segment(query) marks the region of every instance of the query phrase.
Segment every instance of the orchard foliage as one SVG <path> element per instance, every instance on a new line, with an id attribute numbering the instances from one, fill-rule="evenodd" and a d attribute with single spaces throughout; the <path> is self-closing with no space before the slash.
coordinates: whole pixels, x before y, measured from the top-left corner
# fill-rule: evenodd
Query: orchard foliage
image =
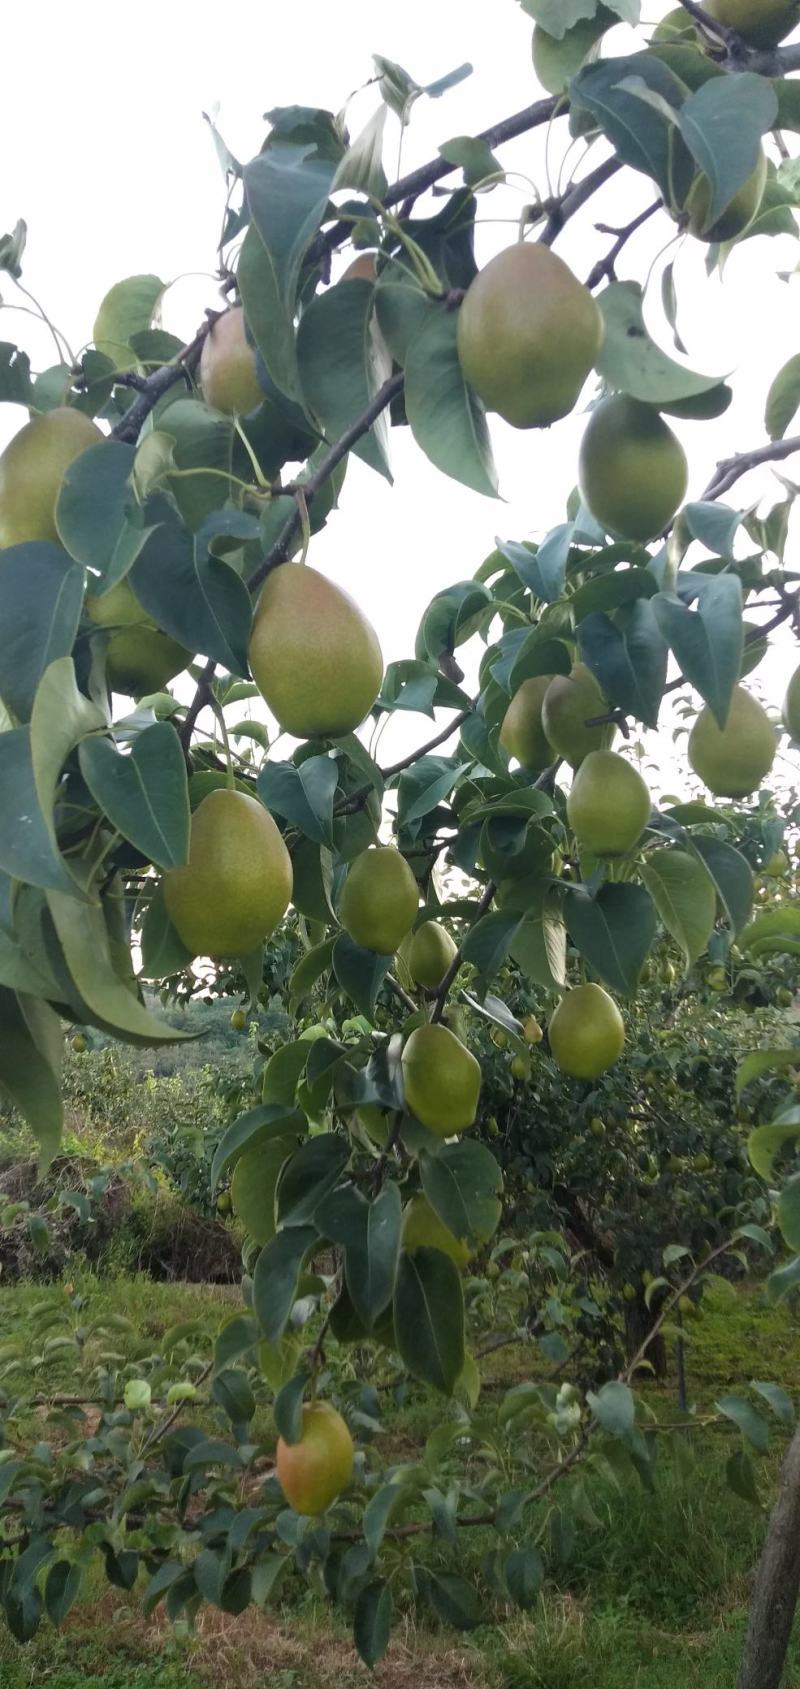
<path id="1" fill-rule="evenodd" d="M 651 1477 L 658 1428 L 632 1390 L 651 1341 L 719 1256 L 773 1246 L 764 1225 L 748 1220 L 714 1244 L 676 1232 L 648 1294 L 654 1327 L 627 1364 L 586 1393 L 564 1376 L 571 1350 L 552 1330 L 540 1353 L 555 1369 L 484 1410 L 473 1343 L 489 1278 L 464 1278 L 457 1262 L 498 1254 L 503 1173 L 485 1138 L 476 1027 L 499 1029 L 528 1070 L 555 1059 L 586 1090 L 614 1068 L 649 960 L 669 938 L 677 971 L 798 952 L 800 919 L 791 895 L 755 915 L 747 816 L 767 817 L 779 849 L 784 824 L 756 793 L 770 771 L 778 733 L 747 682 L 775 628 L 798 628 L 796 575 L 784 558 L 795 487 L 763 517 L 725 499 L 745 470 L 800 449 L 785 433 L 800 400 L 797 354 L 774 376 L 765 431 L 688 498 L 679 418 L 714 421 L 730 404 L 730 386 L 667 355 L 644 326 L 645 288 L 615 273 L 629 238 L 648 220 L 704 245 L 713 271 L 736 240 L 795 231 L 800 179 L 788 145 L 800 127 L 796 50 L 751 41 L 680 7 L 622 58 L 605 32 L 640 19 L 637 0 L 522 0 L 536 28 L 535 65 L 548 96 L 481 136 L 445 141 L 434 163 L 390 184 L 381 145 L 388 112 L 406 126 L 418 99 L 441 96 L 464 69 L 425 90 L 395 63 L 375 60 L 381 106 L 355 139 L 328 110 L 276 108 L 259 155 L 242 166 L 215 135 L 227 186 L 219 259 L 222 300 L 186 347 L 157 326 L 162 280 L 147 274 L 121 280 L 99 305 L 90 348 L 35 375 L 21 347 L 0 345 L 0 399 L 31 412 L 0 472 L 0 1086 L 36 1134 L 44 1168 L 60 1143 L 63 1031 L 153 1047 L 178 1036 L 157 1005 L 210 984 L 256 1005 L 270 975 L 270 936 L 291 901 L 303 947 L 284 994 L 296 1030 L 263 1064 L 260 1095 L 224 1132 L 211 1171 L 244 1222 L 243 1307 L 198 1364 L 193 1331 L 178 1332 L 133 1375 L 107 1361 L 96 1433 L 18 1453 L 11 1431 L 0 1465 L 0 1594 L 15 1637 L 65 1617 L 92 1558 L 125 1590 L 146 1570 L 145 1606 L 191 1619 L 205 1600 L 233 1613 L 265 1600 L 294 1567 L 353 1613 L 355 1644 L 370 1665 L 385 1651 L 395 1605 L 413 1595 L 449 1624 L 473 1626 L 483 1612 L 475 1588 L 451 1568 L 463 1525 L 494 1532 L 481 1579 L 488 1595 L 530 1606 L 544 1577 L 541 1506 L 557 1486 L 553 1553 L 594 1520 L 582 1474 Z M 593 409 L 565 520 L 539 541 L 512 538 L 422 608 L 414 653 L 386 668 L 362 612 L 313 569 L 314 533 L 331 520 L 351 452 L 390 481 L 391 430 L 404 427 L 441 473 L 491 498 L 498 490 L 485 400 L 520 427 L 548 425 L 572 409 L 582 388 Z M 473 231 L 503 173 L 502 142 L 546 123 L 570 130 L 575 171 L 563 191 L 521 206 L 521 245 L 476 280 Z M 711 794 L 657 803 L 619 752 L 619 737 L 667 722 L 666 695 L 692 688 L 704 713 L 691 761 Z M 379 1395 L 366 1372 L 383 1355 L 453 1404 L 417 1464 L 380 1466 Z M 613 175 L 654 194 L 583 281 L 550 251 L 561 232 Z M 314 1426 L 314 1461 L 333 1425 L 332 1471 L 300 1512 L 288 1506 L 251 1426 L 269 1396 L 294 1499 L 309 1495 L 305 1429 Z M 429 715 L 437 729 L 418 751 L 382 769 L 356 730 L 397 710 Z M 751 1139 L 751 1161 L 764 1180 L 800 1128 L 793 1100 Z M 555 1032 L 544 1056 L 499 991 L 511 975 L 534 991 Z M 518 1269 L 555 1288 L 570 1272 L 561 1234 L 537 1233 Z M 758 1451 L 769 1435 L 760 1405 L 734 1395 L 720 1408 Z M 299 744 L 281 755 L 260 718 L 239 713 L 259 693 Z M 800 1252 L 800 1196 L 795 1176 L 776 1203 L 783 1238 Z M 745 1060 L 739 1086 L 798 1062 L 795 1046 Z M 9 277 L 23 273 L 24 226 L 0 245 Z M 466 690 L 456 652 L 479 650 L 478 695 Z M 753 1472 L 744 1451 L 730 1465 L 733 1487 L 750 1496 Z M 330 1361 L 350 1344 L 358 1358 L 344 1384 Z M 800 1279 L 800 1256 L 771 1279 L 778 1292 Z M 677 322 L 673 267 L 662 276 L 666 315 Z M 585 1284 L 565 1323 L 597 1309 Z M 186 665 L 194 699 L 164 687 Z M 794 687 L 784 725 L 793 744 L 800 728 Z M 351 1429 L 315 1404 L 333 1394 Z M 767 1410 L 785 1419 L 786 1405 L 764 1385 Z M 568 802 L 568 764 L 583 770 Z M 361 1444 L 350 1481 L 349 1433 Z"/>

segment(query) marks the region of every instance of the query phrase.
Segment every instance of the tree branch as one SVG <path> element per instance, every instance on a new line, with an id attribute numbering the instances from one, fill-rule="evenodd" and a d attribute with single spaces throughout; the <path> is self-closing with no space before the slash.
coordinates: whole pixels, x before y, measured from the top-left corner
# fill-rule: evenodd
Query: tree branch
<path id="1" fill-rule="evenodd" d="M 546 202 L 545 208 L 548 213 L 548 220 L 539 241 L 546 246 L 551 246 L 566 223 L 596 192 L 622 168 L 621 162 L 616 156 L 612 156 L 579 182 L 573 185 L 559 200 Z"/>
<path id="2" fill-rule="evenodd" d="M 444 1012 L 448 994 L 463 962 L 463 940 L 453 958 L 435 993 L 433 1012 L 430 1019 L 433 1024 L 441 1022 Z M 497 890 L 497 884 L 490 879 L 477 906 L 473 920 L 470 925 L 470 931 L 489 909 Z"/>
<path id="3" fill-rule="evenodd" d="M 212 695 L 212 684 L 217 665 L 215 659 L 209 659 L 199 679 L 194 697 L 179 729 L 179 738 L 184 752 L 184 756 L 188 759 L 193 731 L 198 717 L 202 710 L 210 700 Z"/>
<path id="4" fill-rule="evenodd" d="M 162 396 L 181 380 L 188 380 L 199 364 L 204 342 L 213 325 L 223 313 L 208 310 L 205 322 L 191 342 L 187 344 L 177 356 L 175 361 L 156 370 L 141 380 L 137 396 L 111 434 L 112 439 L 126 443 L 136 444 L 143 424 Z M 132 385 L 129 379 L 122 385 Z"/>
<path id="5" fill-rule="evenodd" d="M 707 487 L 701 496 L 702 501 L 714 501 L 722 496 L 745 474 L 751 469 L 770 462 L 782 461 L 800 451 L 800 435 L 772 442 L 764 446 L 720 461 Z"/>
<path id="6" fill-rule="evenodd" d="M 695 0 L 680 0 L 680 4 L 687 13 L 706 33 L 719 41 L 729 50 L 733 47 L 737 50 L 737 57 L 744 45 L 737 31 L 715 19 Z"/>
<path id="7" fill-rule="evenodd" d="M 613 234 L 617 237 L 606 255 L 596 263 L 587 278 L 585 285 L 590 290 L 594 290 L 604 278 L 612 282 L 615 278 L 615 264 L 624 247 L 635 232 L 649 220 L 663 205 L 663 200 L 659 197 L 649 206 L 623 228 L 614 229 L 602 224 L 595 225 L 600 232 Z"/>

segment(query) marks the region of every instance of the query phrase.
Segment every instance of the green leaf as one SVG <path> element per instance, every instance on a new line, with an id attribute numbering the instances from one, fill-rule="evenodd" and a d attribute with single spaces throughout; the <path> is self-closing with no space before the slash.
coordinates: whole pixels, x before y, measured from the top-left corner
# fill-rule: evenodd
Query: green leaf
<path id="1" fill-rule="evenodd" d="M 562 989 L 566 979 L 566 932 L 560 899 L 547 890 L 533 909 L 525 918 L 510 947 L 513 958 L 528 978 L 543 985 L 547 989 Z"/>
<path id="2" fill-rule="evenodd" d="M 768 80 L 760 75 L 744 72 L 734 80 L 728 77 L 712 78 L 686 99 L 678 115 L 678 123 L 686 145 L 711 186 L 711 197 L 705 228 L 711 228 L 756 168 L 761 150 L 761 138 L 775 123 L 778 113 L 777 97 Z"/>
<path id="3" fill-rule="evenodd" d="M 377 198 L 385 197 L 388 184 L 383 165 L 383 149 L 385 126 L 389 108 L 384 104 L 377 109 L 347 149 L 337 167 L 332 187 L 333 191 L 348 187 L 357 192 Z"/>
<path id="4" fill-rule="evenodd" d="M 0 341 L 0 402 L 13 403 L 28 406 L 32 404 L 33 394 L 30 376 L 30 361 L 28 355 L 12 343 Z"/>
<path id="5" fill-rule="evenodd" d="M 578 22 L 594 18 L 598 0 L 520 0 L 523 10 L 531 16 L 537 24 L 556 40 L 563 40 L 565 36 Z"/>
<path id="6" fill-rule="evenodd" d="M 599 1426 L 610 1435 L 627 1438 L 633 1431 L 635 1422 L 635 1404 L 633 1394 L 627 1385 L 619 1381 L 612 1380 L 605 1384 L 597 1393 L 587 1392 L 586 1400 Z"/>
<path id="7" fill-rule="evenodd" d="M 551 603 L 560 598 L 563 592 L 575 524 L 568 522 L 558 526 L 549 533 L 537 548 L 511 541 L 497 543 L 498 552 L 511 564 L 522 583 L 537 597 Z"/>
<path id="8" fill-rule="evenodd" d="M 783 438 L 800 405 L 800 354 L 796 354 L 788 360 L 773 380 L 767 397 L 765 413 L 765 427 L 769 437 L 773 441 Z"/>
<path id="9" fill-rule="evenodd" d="M 280 1225 L 284 1227 L 303 1227 L 313 1218 L 317 1206 L 338 1181 L 349 1159 L 350 1149 L 347 1140 L 339 1133 L 325 1132 L 307 1140 L 284 1165 L 277 1191 L 277 1214 Z"/>
<path id="10" fill-rule="evenodd" d="M 316 296 L 301 316 L 297 345 L 300 375 L 308 407 L 329 442 L 336 442 L 366 408 L 383 381 L 391 374 L 391 361 L 375 334 L 372 323 L 374 291 L 372 282 L 355 278 Z M 352 449 L 370 466 L 391 481 L 388 459 L 388 431 L 384 414 Z"/>
<path id="11" fill-rule="evenodd" d="M 227 1368 L 217 1372 L 212 1385 L 211 1393 L 213 1401 L 223 1410 L 234 1426 L 250 1424 L 256 1409 L 256 1403 L 250 1383 L 245 1372 L 240 1369 Z"/>
<path id="12" fill-rule="evenodd" d="M 166 518 L 156 532 L 147 540 L 130 573 L 130 582 L 143 608 L 167 634 L 191 650 L 213 658 L 238 676 L 248 676 L 247 649 L 252 619 L 251 598 L 241 577 L 224 560 L 208 555 L 198 557 L 193 538 L 164 503 L 157 505 Z M 215 481 L 215 497 L 219 499 L 219 483 Z"/>
<path id="13" fill-rule="evenodd" d="M 438 469 L 477 492 L 494 497 L 497 493 L 497 478 L 483 406 L 467 386 L 462 373 L 456 345 L 457 313 L 442 306 L 428 317 L 408 346 L 405 365 L 405 406 L 407 418 L 416 442 Z"/>
<path id="14" fill-rule="evenodd" d="M 112 360 L 116 369 L 125 370 L 133 368 L 138 360 L 130 345 L 130 335 L 149 329 L 165 284 L 155 275 L 137 275 L 116 283 L 103 298 L 94 323 L 93 340 L 97 350 Z"/>
<path id="15" fill-rule="evenodd" d="M 512 1599 L 522 1610 L 528 1610 L 534 1606 L 544 1580 L 544 1564 L 538 1550 L 534 1548 L 512 1550 L 503 1563 L 503 1577 Z"/>
<path id="16" fill-rule="evenodd" d="M 332 964 L 333 939 L 329 939 L 314 947 L 303 956 L 290 977 L 289 990 L 292 999 L 299 999 L 307 995 L 323 974 L 329 971 Z"/>
<path id="17" fill-rule="evenodd" d="M 618 282 L 610 284 L 599 296 L 598 301 L 604 320 L 605 334 L 596 367 L 598 372 L 612 387 L 643 401 L 663 404 L 693 397 L 719 385 L 720 376 L 705 376 L 686 369 L 662 351 L 651 339 L 644 320 L 642 290 L 638 282 Z"/>
<path id="18" fill-rule="evenodd" d="M 180 939 L 166 912 L 163 881 L 159 881 L 151 895 L 144 914 L 140 935 L 142 965 L 141 977 L 147 980 L 163 980 L 188 968 L 194 960 L 193 954 Z"/>
<path id="19" fill-rule="evenodd" d="M 439 1572 L 429 1568 L 415 1567 L 415 1576 L 418 1588 L 428 1601 L 436 1615 L 444 1622 L 456 1628 L 467 1630 L 474 1628 L 481 1622 L 482 1615 L 475 1591 L 463 1578 L 454 1573 Z"/>
<path id="20" fill-rule="evenodd" d="M 279 1047 L 268 1060 L 264 1070 L 262 1084 L 262 1102 L 266 1104 L 283 1104 L 289 1107 L 293 1105 L 298 1084 L 305 1069 L 311 1049 L 311 1040 L 300 1039 Z"/>
<path id="21" fill-rule="evenodd" d="M 132 480 L 136 448 L 113 440 L 107 440 L 86 450 L 68 467 L 61 485 L 56 508 L 56 520 L 61 541 L 74 560 L 99 573 L 100 581 L 90 580 L 90 590 L 97 592 L 109 590 L 127 574 L 152 530 L 145 525 L 144 514 L 133 493 Z"/>
<path id="22" fill-rule="evenodd" d="M 757 957 L 779 953 L 796 954 L 800 939 L 800 910 L 789 904 L 761 912 L 741 931 L 738 941 L 741 949 Z"/>
<path id="23" fill-rule="evenodd" d="M 190 817 L 185 761 L 176 731 L 168 722 L 158 722 L 136 736 L 129 755 L 120 755 L 111 739 L 93 736 L 83 740 L 79 748 L 80 770 L 93 797 L 117 830 L 154 864 L 165 869 L 181 865 L 188 860 Z"/>
<path id="24" fill-rule="evenodd" d="M 738 1098 L 747 1086 L 765 1073 L 774 1070 L 790 1069 L 800 1067 L 800 1046 L 781 1049 L 776 1048 L 751 1052 L 739 1064 L 736 1077 L 736 1094 Z M 759 1130 L 771 1131 L 770 1126 Z"/>
<path id="25" fill-rule="evenodd" d="M 303 1424 L 303 1401 L 306 1387 L 310 1381 L 307 1372 L 299 1372 L 282 1386 L 276 1395 L 273 1407 L 273 1418 L 278 1435 L 288 1444 L 295 1444 L 301 1439 Z"/>
<path id="26" fill-rule="evenodd" d="M 29 720 L 37 687 L 48 665 L 71 652 L 80 619 L 84 587 L 83 571 L 56 546 L 45 542 L 33 542 L 4 549 L 0 574 L 0 623 L 4 632 L 0 652 L 0 698 L 21 723 Z"/>
<path id="27" fill-rule="evenodd" d="M 401 773 L 398 790 L 398 814 L 400 825 L 407 827 L 431 813 L 450 793 L 466 767 L 465 763 L 454 757 L 441 757 L 427 755 L 420 758 L 408 769 Z"/>
<path id="28" fill-rule="evenodd" d="M 661 592 L 652 602 L 659 628 L 672 651 L 682 673 L 710 707 L 720 726 L 724 728 L 732 694 L 740 675 L 744 641 L 741 584 L 733 573 L 709 577 L 695 571 L 690 578 L 692 596 L 697 597 L 697 608 L 693 610 L 676 596 Z"/>
<path id="29" fill-rule="evenodd" d="M 453 1234 L 473 1246 L 488 1242 L 496 1230 L 503 1209 L 499 1198 L 503 1189 L 503 1176 L 495 1158 L 485 1146 L 475 1141 L 468 1140 L 444 1145 L 437 1154 L 422 1151 L 419 1161 L 423 1190 L 433 1209 Z"/>
<path id="30" fill-rule="evenodd" d="M 352 1303 L 360 1319 L 369 1329 L 392 1300 L 400 1243 L 401 1221 L 401 1199 L 396 1183 L 389 1181 L 375 1199 L 364 1203 L 356 1238 L 342 1240 L 345 1244 L 345 1278 Z"/>
<path id="31" fill-rule="evenodd" d="M 338 778 L 337 761 L 326 754 L 307 758 L 298 766 L 290 762 L 277 763 L 271 761 L 265 764 L 258 777 L 257 788 L 262 801 L 270 811 L 300 829 L 306 837 L 330 849 L 334 848 L 333 827 L 333 804 Z"/>
<path id="32" fill-rule="evenodd" d="M 59 852 L 53 820 L 58 782 L 66 757 L 83 736 L 106 726 L 104 714 L 78 692 L 72 659 L 66 655 L 49 664 L 38 685 L 32 706 L 30 726 L 0 733 L 0 784 L 5 798 L 0 811 L 0 868 L 24 883 L 64 892 L 75 898 L 84 895 Z"/>
<path id="33" fill-rule="evenodd" d="M 716 915 L 716 893 L 714 884 L 702 863 L 686 851 L 669 849 L 657 849 L 647 854 L 640 868 L 641 877 L 651 896 L 664 926 L 682 950 L 687 970 L 705 949 L 714 926 Z"/>
<path id="34" fill-rule="evenodd" d="M 691 840 L 692 846 L 702 859 L 715 884 L 718 896 L 735 934 L 745 926 L 751 913 L 753 900 L 753 875 L 748 863 L 738 850 L 724 840 L 695 834 Z"/>
<path id="35" fill-rule="evenodd" d="M 597 679 L 608 702 L 651 727 L 656 727 L 667 674 L 668 649 L 659 629 L 652 602 L 642 599 L 619 611 L 617 622 L 603 612 L 595 612 L 580 620 L 577 628 L 581 655 Z"/>
<path id="36" fill-rule="evenodd" d="M 714 1403 L 717 1410 L 734 1423 L 748 1442 L 760 1453 L 765 1453 L 769 1444 L 769 1425 L 745 1398 L 734 1395 L 726 1395 Z"/>
<path id="37" fill-rule="evenodd" d="M 49 889 L 47 896 L 51 916 L 70 976 L 91 1014 L 123 1040 L 148 1045 L 183 1041 L 193 1035 L 175 1028 L 151 1014 L 116 969 L 109 930 L 102 905 L 87 905 L 64 893 Z"/>
<path id="38" fill-rule="evenodd" d="M 487 980 L 499 970 L 522 926 L 523 918 L 522 912 L 501 910 L 485 915 L 469 930 L 463 945 L 463 959 L 476 967 L 482 979 Z"/>
<path id="39" fill-rule="evenodd" d="M 582 69 L 570 83 L 570 97 L 573 110 L 582 108 L 590 113 L 610 140 L 622 162 L 652 178 L 658 185 L 667 204 L 683 203 L 692 173 L 691 159 L 667 111 L 678 113 L 686 95 L 685 87 L 660 59 L 644 52 L 625 57 L 612 57 Z M 654 99 L 642 98 L 633 84 L 641 84 Z M 616 287 L 634 284 L 612 284 L 598 300 L 603 309 L 603 299 Z"/>
<path id="40" fill-rule="evenodd" d="M 291 1136 L 301 1137 L 307 1130 L 307 1121 L 301 1111 L 280 1103 L 263 1105 L 247 1111 L 238 1117 L 226 1130 L 215 1151 L 210 1170 L 210 1185 L 213 1193 L 225 1172 L 235 1166 L 236 1162 L 245 1152 L 275 1138 Z"/>
<path id="41" fill-rule="evenodd" d="M 168 523 L 176 519 L 162 492 L 155 490 L 157 482 L 164 477 L 181 518 L 193 533 L 199 533 L 210 520 L 243 523 L 242 512 L 220 514 L 225 477 L 231 472 L 237 437 L 231 417 L 212 410 L 197 398 L 167 398 L 166 407 L 160 414 L 157 438 L 158 448 L 153 479 L 143 473 L 149 441 L 144 441 L 137 451 L 136 478 L 144 491 L 153 493 L 145 508 L 145 515 L 150 518 L 152 510 Z M 172 468 L 192 473 L 171 476 Z M 239 498 L 231 482 L 229 489 L 230 496 Z"/>
<path id="42" fill-rule="evenodd" d="M 353 1628 L 355 1647 L 360 1657 L 369 1668 L 373 1668 L 384 1655 L 388 1646 L 392 1619 L 392 1597 L 390 1585 L 376 1579 L 359 1592 L 354 1611 Z"/>
<path id="43" fill-rule="evenodd" d="M 447 1395 L 451 1394 L 464 1365 L 464 1309 L 461 1279 L 453 1262 L 438 1250 L 423 1248 L 416 1251 L 413 1256 L 401 1253 L 398 1266 L 394 1296 L 394 1323 L 398 1352 L 411 1374 Z"/>
<path id="44" fill-rule="evenodd" d="M 331 158 L 310 154 L 308 146 L 272 136 L 265 150 L 245 166 L 243 174 L 246 197 L 253 223 L 246 237 L 236 272 L 244 308 L 268 371 L 279 389 L 291 397 L 300 397 L 296 365 L 293 322 L 301 264 L 325 210 L 336 167 Z"/>
<path id="45" fill-rule="evenodd" d="M 478 138 L 467 136 L 458 136 L 439 146 L 440 155 L 449 163 L 463 168 L 465 184 L 473 187 L 491 177 L 503 178 L 504 173 L 502 167 L 485 141 Z"/>
<path id="46" fill-rule="evenodd" d="M 335 976 L 339 984 L 362 1014 L 372 1021 L 378 994 L 392 962 L 392 956 L 381 956 L 357 945 L 343 932 L 335 941 L 332 952 L 332 962 Z"/>
<path id="47" fill-rule="evenodd" d="M 741 1449 L 730 1456 L 726 1464 L 726 1475 L 729 1486 L 740 1498 L 756 1506 L 760 1506 L 760 1499 L 757 1488 L 752 1460 L 745 1450 Z"/>
<path id="48" fill-rule="evenodd" d="M 571 938 L 601 980 L 612 990 L 628 997 L 635 993 L 644 962 L 652 947 L 656 934 L 656 914 L 652 899 L 644 888 L 630 883 L 605 883 L 594 898 L 582 887 L 569 888 L 565 897 L 565 917 Z"/>
<path id="49" fill-rule="evenodd" d="M 63 1044 L 60 1022 L 48 1005 L 2 987 L 0 991 L 0 1089 L 28 1122 L 39 1143 L 39 1170 L 43 1175 L 59 1148 L 63 1119 L 60 1080 L 61 1057 Z"/>
<path id="50" fill-rule="evenodd" d="M 751 1388 L 759 1394 L 766 1401 L 781 1423 L 789 1428 L 793 1425 L 795 1417 L 794 1405 L 791 1398 L 785 1390 L 774 1382 L 762 1382 L 751 1380 Z"/>
<path id="51" fill-rule="evenodd" d="M 80 1591 L 82 1576 L 80 1565 L 64 1560 L 59 1560 L 50 1567 L 45 1581 L 44 1592 L 45 1611 L 52 1624 L 57 1626 L 62 1624 L 75 1602 Z"/>
<path id="52" fill-rule="evenodd" d="M 796 1175 L 784 1185 L 779 1194 L 777 1204 L 777 1219 L 783 1237 L 788 1247 L 797 1253 L 800 1249 L 800 1175 Z"/>
<path id="53" fill-rule="evenodd" d="M 318 1234 L 314 1226 L 291 1226 L 281 1231 L 262 1249 L 257 1261 L 253 1277 L 253 1308 L 268 1342 L 276 1343 L 282 1337 L 296 1297 L 299 1277 L 304 1258 L 317 1240 Z"/>
<path id="54" fill-rule="evenodd" d="M 733 550 L 735 538 L 742 520 L 742 513 L 717 502 L 698 502 L 688 504 L 683 508 L 682 519 L 692 536 L 713 553 L 729 561 L 733 561 Z"/>
<path id="55" fill-rule="evenodd" d="M 379 276 L 374 293 L 375 309 L 379 329 L 395 362 L 404 366 L 411 342 L 437 308 L 411 274 L 403 274 L 395 265 Z"/>

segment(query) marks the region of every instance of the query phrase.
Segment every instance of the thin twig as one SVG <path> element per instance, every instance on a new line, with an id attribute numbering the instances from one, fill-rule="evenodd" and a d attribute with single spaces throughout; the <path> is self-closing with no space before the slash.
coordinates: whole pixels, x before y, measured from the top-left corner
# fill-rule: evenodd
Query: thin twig
<path id="1" fill-rule="evenodd" d="M 431 1022 L 435 1024 L 441 1021 L 450 989 L 463 963 L 463 940 L 438 987 L 435 996 Z M 477 906 L 471 927 L 475 925 L 489 909 L 497 890 L 497 884 L 490 879 Z"/>
<path id="2" fill-rule="evenodd" d="M 614 243 L 605 256 L 596 262 L 587 279 L 585 285 L 589 290 L 593 290 L 605 279 L 611 281 L 615 279 L 615 263 L 630 238 L 642 226 L 659 210 L 663 207 L 663 200 L 659 197 L 649 206 L 623 228 L 615 230 L 603 225 L 597 225 L 598 231 L 617 235 Z"/>
<path id="3" fill-rule="evenodd" d="M 738 454 L 720 461 L 707 487 L 701 496 L 702 501 L 715 501 L 730 489 L 741 477 L 752 469 L 771 462 L 782 461 L 800 451 L 800 435 L 772 442 L 762 447 Z"/>
<path id="4" fill-rule="evenodd" d="M 216 661 L 209 658 L 198 681 L 194 697 L 179 728 L 179 736 L 185 757 L 189 756 L 192 735 L 198 716 L 209 701 L 212 695 L 212 684 L 216 669 Z"/>
<path id="5" fill-rule="evenodd" d="M 570 187 L 560 199 L 547 202 L 548 219 L 540 240 L 541 244 L 551 246 L 566 223 L 596 192 L 622 168 L 621 162 L 615 155 L 601 164 L 581 181 Z"/>
<path id="6" fill-rule="evenodd" d="M 111 438 L 117 441 L 133 444 L 137 442 L 143 424 L 162 396 L 181 380 L 189 381 L 199 363 L 205 339 L 222 312 L 208 310 L 205 321 L 193 339 L 183 348 L 174 361 L 154 371 L 144 380 L 137 397 L 112 431 Z"/>
<path id="7" fill-rule="evenodd" d="M 738 32 L 710 15 L 696 0 L 680 0 L 680 4 L 687 13 L 707 34 L 721 42 L 727 49 L 736 48 L 741 51 L 743 44 Z"/>

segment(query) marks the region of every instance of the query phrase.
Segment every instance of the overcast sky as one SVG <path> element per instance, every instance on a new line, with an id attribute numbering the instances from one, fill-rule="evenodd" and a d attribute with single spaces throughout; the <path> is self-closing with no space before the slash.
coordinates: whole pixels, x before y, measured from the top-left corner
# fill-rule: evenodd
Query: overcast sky
<path id="1" fill-rule="evenodd" d="M 402 171 L 426 160 L 450 137 L 474 132 L 541 96 L 530 63 L 531 20 L 514 0 L 339 0 L 296 0 L 282 11 L 247 0 L 228 0 L 224 8 L 140 0 L 134 12 L 91 0 L 68 7 L 45 0 L 4 15 L 5 78 L 0 124 L 4 169 L 0 189 L 0 233 L 24 216 L 30 229 L 23 280 L 77 348 L 89 340 L 96 307 L 110 284 L 132 273 L 154 272 L 175 283 L 165 298 L 163 325 L 189 338 L 216 295 L 212 272 L 225 188 L 201 112 L 216 109 L 218 125 L 233 151 L 244 160 L 258 149 L 264 132 L 263 113 L 279 103 L 319 104 L 335 111 L 372 75 L 372 52 L 397 60 L 422 84 L 469 60 L 475 74 L 439 100 L 419 100 L 403 140 Z M 493 417 L 491 427 L 504 502 L 482 498 L 441 475 L 424 459 L 405 429 L 392 432 L 394 489 L 359 463 L 351 464 L 338 511 L 314 543 L 309 559 L 354 592 L 380 634 L 387 660 L 411 655 L 420 611 L 438 588 L 471 575 L 500 537 L 537 538 L 563 518 L 584 421 L 578 412 L 549 431 L 517 432 Z M 692 464 L 690 497 L 698 497 L 718 457 L 762 443 L 764 397 L 777 367 L 800 348 L 798 279 L 778 281 L 798 263 L 797 244 L 786 238 L 748 241 L 733 255 L 722 282 L 704 277 L 704 247 L 689 239 L 656 259 L 671 230 L 665 218 L 655 218 L 626 249 L 619 275 L 642 277 L 655 259 L 648 309 L 653 332 L 670 345 L 659 304 L 659 275 L 667 259 L 675 256 L 681 329 L 693 367 L 734 377 L 736 400 L 725 418 L 706 424 L 676 424 Z M 583 277 L 609 239 L 591 232 L 594 220 L 622 224 L 654 197 L 652 184 L 625 171 L 568 229 L 556 247 Z M 533 180 L 542 193 L 558 178 L 567 133 L 563 122 L 548 137 L 542 129 L 501 150 L 504 166 Z M 532 188 L 514 178 L 508 186 L 480 198 L 479 261 L 514 240 L 516 219 Z M 2 311 L 0 337 L 26 346 L 37 369 L 53 362 L 48 336 L 29 316 Z M 795 653 L 783 640 L 753 682 L 767 700 L 779 702 Z M 382 758 L 427 736 L 424 719 L 393 721 L 382 742 Z M 743 480 L 732 496 L 741 507 L 779 488 L 769 470 Z M 368 87 L 351 105 L 348 121 L 355 132 L 375 109 L 378 92 Z M 25 419 L 16 407 L 0 406 L 0 446 Z M 387 126 L 386 172 L 395 175 L 400 126 L 391 117 Z M 608 39 L 615 50 L 628 50 L 632 33 L 622 26 Z M 645 15 L 653 22 L 670 8 L 659 0 L 645 0 Z M 0 287 L 4 306 L 21 303 L 4 275 Z"/>

